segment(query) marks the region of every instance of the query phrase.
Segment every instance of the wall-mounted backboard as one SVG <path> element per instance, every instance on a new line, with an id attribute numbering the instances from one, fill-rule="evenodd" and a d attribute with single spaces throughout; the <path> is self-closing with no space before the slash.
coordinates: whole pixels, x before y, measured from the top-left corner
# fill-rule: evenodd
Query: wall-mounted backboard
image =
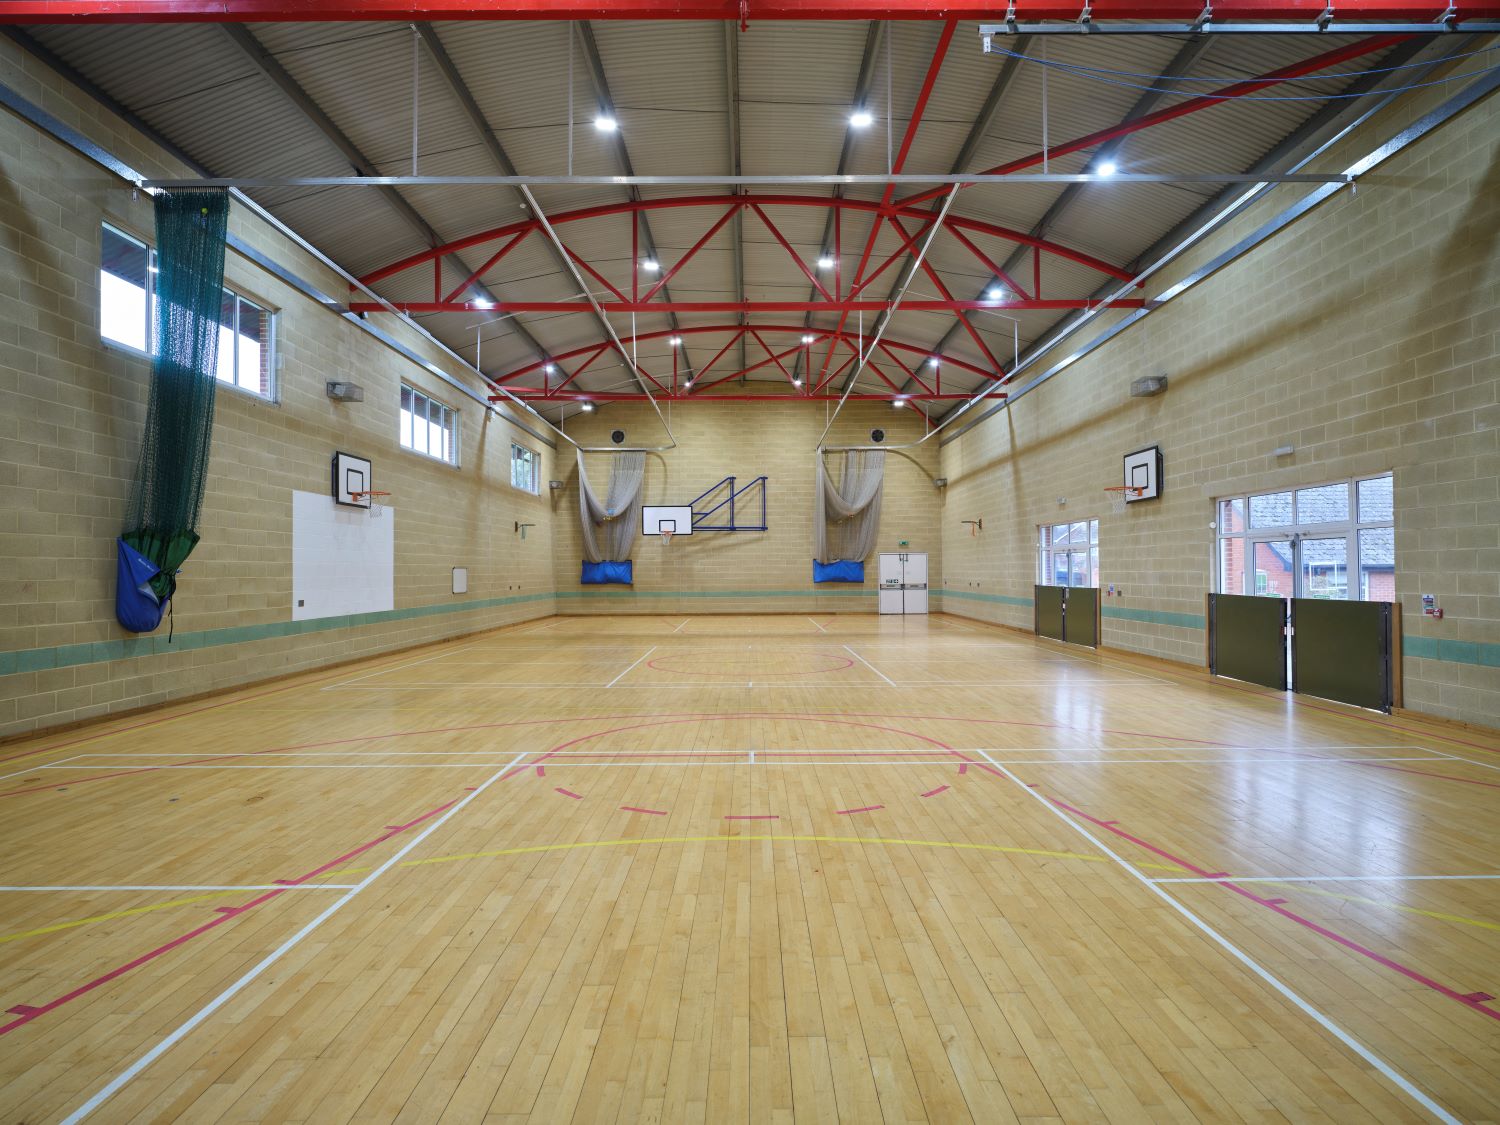
<path id="1" fill-rule="evenodd" d="M 342 452 L 336 452 L 332 461 L 332 495 L 335 502 L 342 505 L 366 508 L 371 507 L 371 498 L 368 494 L 373 488 L 372 464 L 369 460 Z"/>
<path id="2" fill-rule="evenodd" d="M 693 514 L 691 505 L 647 505 L 642 507 L 642 535 L 661 535 L 663 531 L 670 531 L 674 536 L 693 534 Z"/>
<path id="3" fill-rule="evenodd" d="M 1163 460 L 1159 446 L 1151 446 L 1125 455 L 1123 462 L 1123 475 L 1122 484 L 1125 488 L 1125 498 L 1128 503 L 1158 498 L 1161 489 Z"/>

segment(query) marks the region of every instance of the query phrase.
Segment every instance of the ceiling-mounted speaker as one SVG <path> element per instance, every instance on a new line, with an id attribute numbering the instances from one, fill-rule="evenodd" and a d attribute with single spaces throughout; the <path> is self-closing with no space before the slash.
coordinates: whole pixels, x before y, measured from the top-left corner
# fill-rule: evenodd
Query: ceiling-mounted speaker
<path id="1" fill-rule="evenodd" d="M 612 431 L 611 436 L 610 434 L 611 440 L 614 444 L 622 444 L 625 439 L 625 431 L 618 429 Z"/>
<path id="2" fill-rule="evenodd" d="M 883 442 L 885 435 L 885 430 L 877 428 L 870 431 L 870 437 L 872 442 L 877 444 Z"/>

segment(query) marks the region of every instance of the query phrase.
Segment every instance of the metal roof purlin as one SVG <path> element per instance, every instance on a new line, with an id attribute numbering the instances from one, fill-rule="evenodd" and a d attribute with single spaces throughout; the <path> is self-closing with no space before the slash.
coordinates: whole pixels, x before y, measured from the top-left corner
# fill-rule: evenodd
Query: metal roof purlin
<path id="1" fill-rule="evenodd" d="M 609 87 L 603 63 L 589 20 L 579 20 L 577 27 L 577 38 L 583 48 L 583 55 L 588 75 L 601 111 L 618 121 L 618 115 Z M 617 127 L 611 134 L 617 158 L 623 175 L 634 176 L 634 170 L 622 129 Z M 647 218 L 640 212 L 634 217 L 644 244 L 643 248 L 646 256 L 659 261 L 659 253 Z M 682 362 L 689 380 L 694 378 L 694 370 L 685 346 L 682 350 Z M 637 203 L 641 201 L 640 190 L 632 185 L 627 189 L 630 200 Z M 662 286 L 661 294 L 666 302 L 671 302 L 670 290 Z M 679 327 L 675 313 L 668 313 L 673 328 Z M 632 277 L 639 268 L 639 258 L 632 261 Z"/>
<path id="2" fill-rule="evenodd" d="M 1212 40 L 1204 37 L 1190 40 L 1179 49 L 1163 74 L 1164 79 L 1173 79 L 1183 76 L 1206 52 Z M 1082 185 L 1075 184 L 1066 187 L 1029 232 L 1035 237 L 1044 238 L 1082 190 Z M 979 289 L 977 296 L 982 296 L 995 283 L 1016 287 L 1013 276 L 1019 269 L 1027 251 L 1018 247 L 997 271 L 992 279 Z M 1167 94 L 1165 88 L 1144 92 L 1121 120 L 1121 124 L 1127 124 L 1144 116 Z M 1112 158 L 1124 144 L 1124 138 L 1120 137 L 1101 146 L 1090 160 L 1089 169 L 1096 168 L 1103 162 Z M 959 325 L 953 324 L 934 346 L 933 355 L 941 355 L 952 339 Z M 1034 292 L 1033 297 L 1040 297 L 1040 292 Z"/>

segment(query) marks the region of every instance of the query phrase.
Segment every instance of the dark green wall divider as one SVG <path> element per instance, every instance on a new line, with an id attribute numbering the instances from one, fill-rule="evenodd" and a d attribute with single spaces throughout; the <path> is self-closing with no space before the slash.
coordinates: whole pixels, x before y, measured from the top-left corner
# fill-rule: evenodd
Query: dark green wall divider
<path id="1" fill-rule="evenodd" d="M 1035 586 L 1034 591 L 1034 630 L 1037 635 L 1060 640 L 1064 640 L 1064 628 L 1063 611 L 1065 588 L 1048 586 Z"/>
<path id="2" fill-rule="evenodd" d="M 1388 712 L 1393 702 L 1392 631 L 1392 604 L 1381 602 L 1293 599 L 1291 612 L 1293 659 L 1293 691 Z"/>
<path id="3" fill-rule="evenodd" d="M 1073 588 L 1039 585 L 1034 587 L 1034 630 L 1036 635 L 1097 648 L 1099 641 L 1099 590 L 1095 588 Z"/>
<path id="4" fill-rule="evenodd" d="M 1066 591 L 1064 606 L 1064 638 L 1067 642 L 1097 648 L 1099 641 L 1099 590 L 1095 588 L 1071 588 Z"/>
<path id="5" fill-rule="evenodd" d="M 1286 690 L 1286 601 L 1281 598 L 1210 594 L 1209 599 L 1209 660 L 1211 673 L 1280 690 Z"/>

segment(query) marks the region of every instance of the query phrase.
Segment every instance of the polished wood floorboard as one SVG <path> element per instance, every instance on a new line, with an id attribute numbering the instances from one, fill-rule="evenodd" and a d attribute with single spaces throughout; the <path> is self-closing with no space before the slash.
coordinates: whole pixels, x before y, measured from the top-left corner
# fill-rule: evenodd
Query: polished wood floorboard
<path id="1" fill-rule="evenodd" d="M 55 1122 L 83 1109 L 99 1121 L 450 1122 L 1330 1121 L 1500 1120 L 1500 743 L 1482 732 L 1300 699 L 1054 644 L 960 619 L 820 616 L 554 618 L 0 748 L 0 1095 L 0 1121 Z"/>

